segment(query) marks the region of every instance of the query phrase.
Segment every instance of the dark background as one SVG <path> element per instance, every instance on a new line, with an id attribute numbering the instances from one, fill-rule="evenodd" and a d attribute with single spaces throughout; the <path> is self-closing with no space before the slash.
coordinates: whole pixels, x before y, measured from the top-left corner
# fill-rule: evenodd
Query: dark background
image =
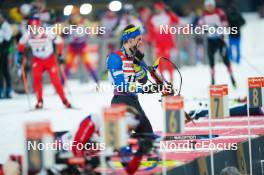
<path id="1" fill-rule="evenodd" d="M 108 4 L 111 0 L 88 0 L 90 1 L 84 0 L 46 0 L 47 7 L 50 8 L 60 11 L 62 11 L 63 7 L 68 4 L 76 5 L 80 5 L 84 3 L 90 3 L 94 5 L 94 9 L 100 9 L 107 8 Z M 195 9 L 203 6 L 203 4 L 204 0 L 164 0 L 178 15 L 183 16 L 187 15 L 189 12 Z M 258 11 L 260 6 L 260 5 L 264 4 L 264 0 L 236 0 L 237 6 L 242 12 L 251 12 Z M 25 3 L 29 3 L 33 0 L 0 0 L 0 6 L 2 10 L 3 11 L 7 10 L 12 7 L 21 5 L 21 4 Z M 134 4 L 137 6 L 139 6 L 152 4 L 156 1 L 154 0 L 119 0 L 123 3 L 130 3 Z M 216 0 L 218 6 L 224 7 L 228 2 L 232 0 Z"/>

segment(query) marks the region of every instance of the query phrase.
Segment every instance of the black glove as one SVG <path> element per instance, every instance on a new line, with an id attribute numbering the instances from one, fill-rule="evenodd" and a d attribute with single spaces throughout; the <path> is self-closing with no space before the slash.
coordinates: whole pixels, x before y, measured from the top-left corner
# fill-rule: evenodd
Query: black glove
<path id="1" fill-rule="evenodd" d="M 65 60 L 63 56 L 60 54 L 58 56 L 58 62 L 61 66 L 61 64 L 65 64 Z"/>
<path id="2" fill-rule="evenodd" d="M 163 90 L 163 85 L 162 84 L 158 85 L 160 84 L 151 84 L 147 86 L 144 86 L 143 89 L 143 93 L 157 93 Z"/>
<path id="3" fill-rule="evenodd" d="M 136 155 L 144 155 L 149 154 L 149 153 L 153 147 L 153 139 L 148 138 L 144 137 L 145 138 L 139 138 L 138 140 L 138 144 L 139 148 L 137 152 L 136 151 Z"/>
<path id="4" fill-rule="evenodd" d="M 143 60 L 144 56 L 144 53 L 143 53 L 138 50 L 136 50 L 135 52 L 135 56 L 138 60 L 142 61 L 140 60 Z"/>
<path id="5" fill-rule="evenodd" d="M 134 64 L 138 64 L 139 66 L 139 62 L 143 60 L 144 56 L 144 53 L 141 52 L 135 47 L 132 49 L 129 50 L 131 51 L 133 56 L 135 57 L 134 62 Z"/>

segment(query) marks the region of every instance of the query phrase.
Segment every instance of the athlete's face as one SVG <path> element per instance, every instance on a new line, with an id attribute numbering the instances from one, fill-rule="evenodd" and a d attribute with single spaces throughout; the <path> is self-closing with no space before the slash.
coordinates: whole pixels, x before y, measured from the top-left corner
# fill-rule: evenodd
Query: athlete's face
<path id="1" fill-rule="evenodd" d="M 211 5 L 207 5 L 206 8 L 206 10 L 209 12 L 213 12 L 215 8 L 215 6 L 210 4 Z"/>
<path id="2" fill-rule="evenodd" d="M 133 39 L 130 39 L 130 48 L 135 48 L 135 46 L 137 50 L 142 44 L 142 36 L 140 35 L 135 38 Z"/>

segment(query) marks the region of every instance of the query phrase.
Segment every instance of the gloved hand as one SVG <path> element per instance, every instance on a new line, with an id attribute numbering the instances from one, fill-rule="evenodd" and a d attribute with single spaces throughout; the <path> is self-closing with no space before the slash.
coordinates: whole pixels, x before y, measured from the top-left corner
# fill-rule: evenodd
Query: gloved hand
<path id="1" fill-rule="evenodd" d="M 139 138 L 138 140 L 138 144 L 139 148 L 137 152 L 135 153 L 138 155 L 144 155 L 149 154 L 149 153 L 153 147 L 153 139 L 144 137 L 145 138 Z"/>
<path id="2" fill-rule="evenodd" d="M 144 53 L 143 53 L 137 49 L 136 48 L 134 55 L 135 53 L 135 56 L 137 59 L 141 61 L 141 59 L 142 61 L 144 57 Z"/>
<path id="3" fill-rule="evenodd" d="M 16 52 L 16 63 L 19 67 L 22 63 L 23 57 L 23 53 L 20 52 Z"/>
<path id="4" fill-rule="evenodd" d="M 58 62 L 61 66 L 61 64 L 65 64 L 65 60 L 63 56 L 60 54 L 58 56 Z"/>
<path id="5" fill-rule="evenodd" d="M 144 53 L 143 53 L 140 51 L 135 47 L 132 49 L 129 50 L 133 53 L 132 54 L 135 58 L 134 60 L 134 64 L 138 64 L 139 66 L 140 62 L 141 61 L 142 61 L 144 57 Z"/>
<path id="6" fill-rule="evenodd" d="M 163 85 L 162 84 L 158 85 L 160 84 L 151 84 L 147 86 L 144 86 L 143 89 L 143 93 L 151 93 L 149 94 L 153 93 L 157 93 L 162 91 L 163 89 Z"/>

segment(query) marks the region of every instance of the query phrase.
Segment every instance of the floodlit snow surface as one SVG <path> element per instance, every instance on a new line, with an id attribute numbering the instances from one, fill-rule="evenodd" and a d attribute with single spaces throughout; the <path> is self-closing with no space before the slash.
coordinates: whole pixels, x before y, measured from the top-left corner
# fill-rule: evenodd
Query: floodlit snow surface
<path id="1" fill-rule="evenodd" d="M 71 94 L 67 93 L 69 99 L 77 109 L 65 109 L 59 98 L 55 93 L 52 86 L 48 85 L 44 87 L 44 109 L 37 111 L 28 111 L 29 108 L 26 96 L 13 94 L 14 99 L 6 100 L 0 100 L 0 163 L 5 162 L 9 154 L 19 154 L 24 153 L 24 123 L 28 121 L 43 121 L 47 120 L 51 122 L 52 127 L 55 131 L 64 130 L 70 130 L 76 128 L 81 120 L 87 115 L 91 113 L 101 114 L 103 107 L 109 106 L 112 96 L 111 90 L 101 90 L 98 92 L 95 91 L 95 85 L 91 83 L 82 84 L 75 80 L 68 81 L 68 86 Z M 228 83 L 230 91 L 230 98 L 241 97 L 245 96 L 247 92 L 247 77 L 254 76 L 261 76 L 260 72 L 256 71 L 255 67 L 264 74 L 264 47 L 263 43 L 264 39 L 264 20 L 260 20 L 253 14 L 246 16 L 247 24 L 243 29 L 242 46 L 242 61 L 241 65 L 233 64 L 235 78 L 237 79 L 238 89 L 234 90 L 231 86 L 229 78 L 226 69 L 222 63 L 218 63 L 216 67 L 216 83 Z M 183 80 L 182 95 L 186 98 L 186 103 L 185 107 L 187 111 L 198 107 L 199 98 L 208 98 L 208 86 L 210 82 L 209 69 L 207 65 L 199 65 L 194 67 L 186 67 L 181 69 Z M 159 94 L 149 95 L 139 95 L 139 100 L 149 119 L 153 126 L 155 131 L 160 131 L 162 128 L 162 113 L 161 103 L 157 100 L 161 99 Z M 35 97 L 32 93 L 30 96 L 31 108 L 35 103 Z M 110 83 L 108 82 L 102 82 L 101 85 L 104 89 Z M 179 78 L 177 73 L 175 73 L 175 82 Z"/>

